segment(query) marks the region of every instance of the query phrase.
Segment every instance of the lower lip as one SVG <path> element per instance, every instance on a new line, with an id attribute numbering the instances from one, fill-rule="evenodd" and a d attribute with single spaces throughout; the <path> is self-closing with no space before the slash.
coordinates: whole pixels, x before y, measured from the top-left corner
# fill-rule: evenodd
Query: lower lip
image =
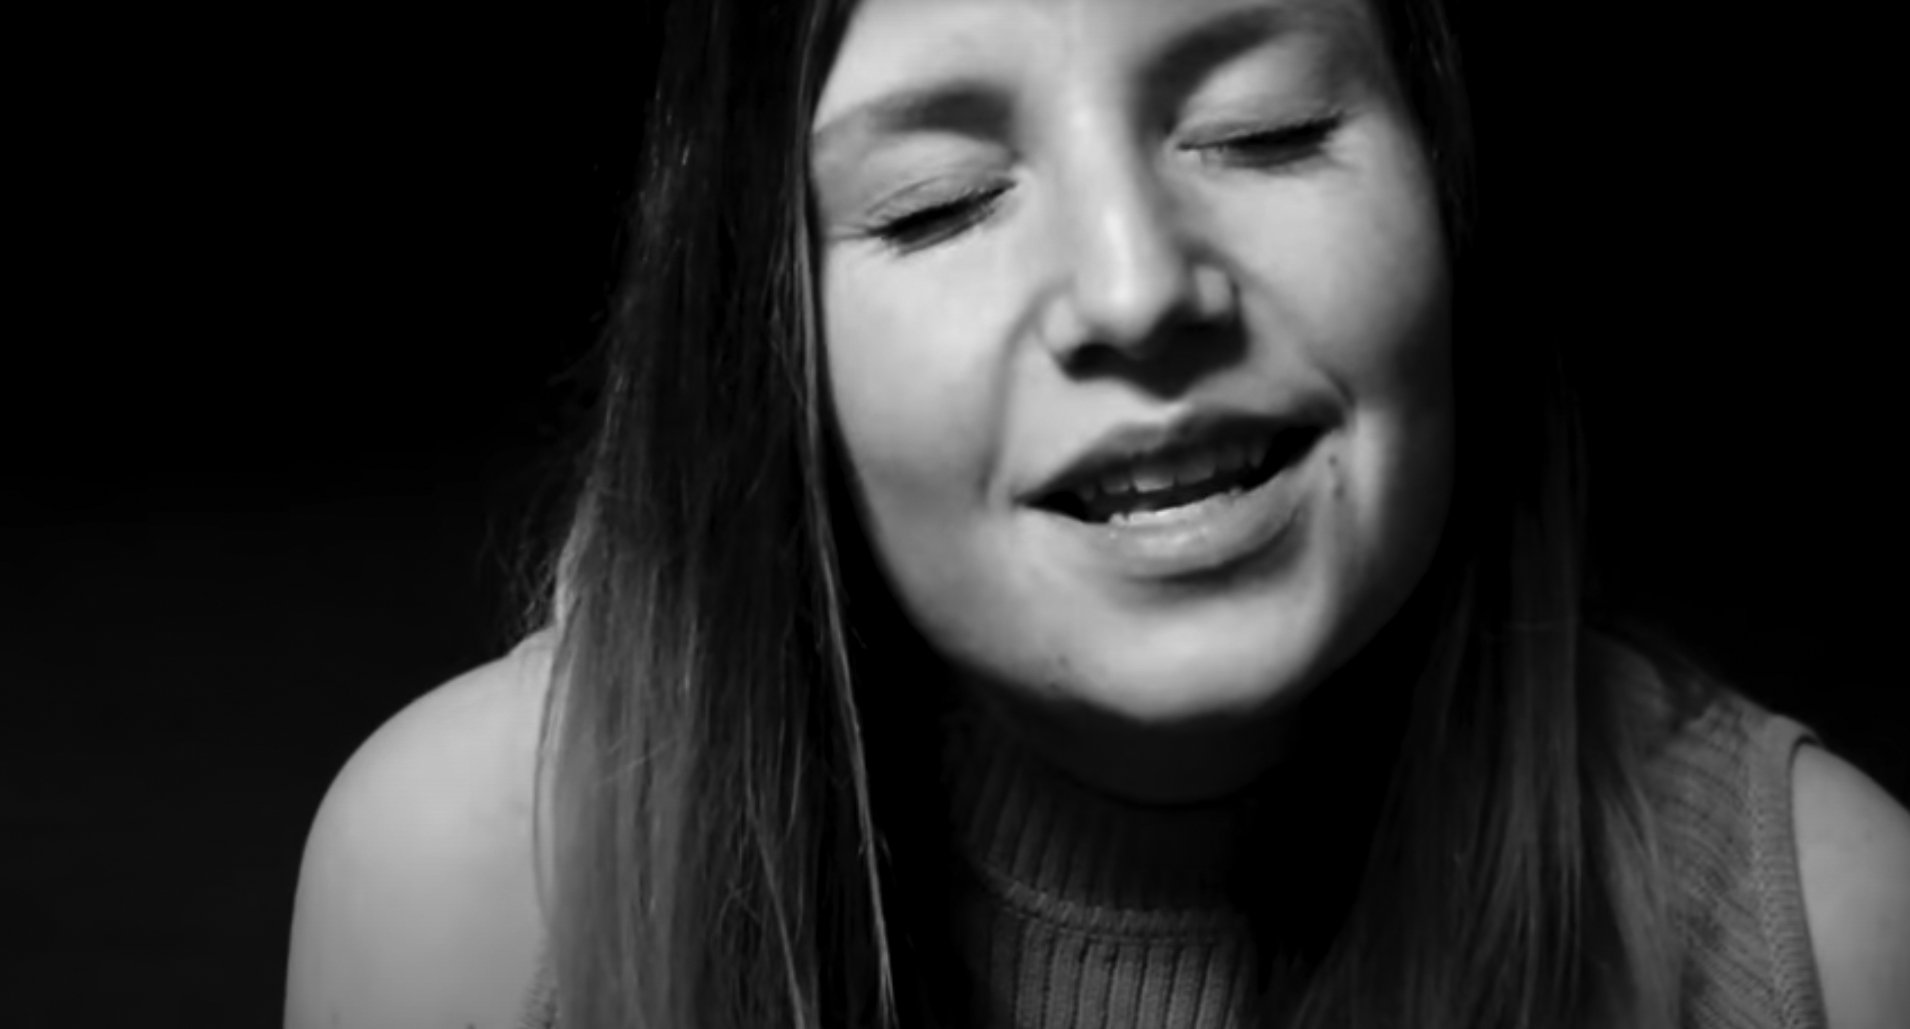
<path id="1" fill-rule="evenodd" d="M 1042 516 L 1066 538 L 1070 547 L 1086 552 L 1095 564 L 1129 578 L 1169 580 L 1219 572 L 1265 551 L 1287 538 L 1299 518 L 1306 495 L 1307 472 L 1322 445 L 1318 438 L 1310 448 L 1272 478 L 1247 492 L 1216 495 L 1186 506 L 1148 514 L 1122 522 L 1091 523 L 1043 511 Z"/>

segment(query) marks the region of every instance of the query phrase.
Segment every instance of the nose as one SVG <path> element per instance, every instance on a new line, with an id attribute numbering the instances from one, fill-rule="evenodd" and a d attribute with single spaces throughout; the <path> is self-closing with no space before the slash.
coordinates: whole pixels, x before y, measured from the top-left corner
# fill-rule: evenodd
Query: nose
<path id="1" fill-rule="evenodd" d="M 1178 209 L 1168 187 L 1143 162 L 1106 160 L 1105 156 L 1061 188 L 1066 216 L 1067 278 L 1050 312 L 1046 336 L 1060 359 L 1073 362 L 1093 350 L 1113 350 L 1138 360 L 1159 349 L 1190 323 L 1226 318 L 1234 307 L 1234 284 L 1223 268 L 1204 251 L 1199 238 Z"/>

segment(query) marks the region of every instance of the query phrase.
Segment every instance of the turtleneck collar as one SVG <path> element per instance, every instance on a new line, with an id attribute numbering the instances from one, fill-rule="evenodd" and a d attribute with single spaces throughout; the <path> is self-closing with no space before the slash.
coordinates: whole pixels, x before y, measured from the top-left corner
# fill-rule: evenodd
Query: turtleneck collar
<path id="1" fill-rule="evenodd" d="M 1292 736 L 1296 747 L 1251 786 L 1218 801 L 1162 807 L 1119 799 L 1075 780 L 1034 750 L 973 698 L 956 700 L 943 714 L 941 763 L 955 850 L 993 894 L 1022 910 L 1085 932 L 1239 934 L 1257 920 L 1261 945 L 1318 955 L 1332 938 L 1358 887 L 1404 723 L 1402 706 L 1373 690 L 1382 680 L 1327 682 L 1293 714 L 1305 724 Z"/>
<path id="2" fill-rule="evenodd" d="M 960 705 L 944 718 L 943 759 L 957 848 L 992 891 L 1021 907 L 1037 909 L 1045 917 L 1095 931 L 1228 933 L 1242 929 L 1238 883 L 1253 861 L 1254 829 L 1268 801 L 1266 789 L 1252 788 L 1219 801 L 1194 805 L 1154 806 L 1125 801 L 1080 784 L 1033 751 L 973 703 Z"/>
<path id="3" fill-rule="evenodd" d="M 942 714 L 941 766 L 958 853 L 1000 894 L 1040 900 L 1051 915 L 1119 913 L 1131 920 L 1168 915 L 1174 925 L 1232 926 L 1249 909 L 1260 911 L 1291 942 L 1311 951 L 1324 943 L 1356 890 L 1406 725 L 1410 688 L 1436 646 L 1438 603 L 1422 591 L 1367 650 L 1295 707 L 1291 751 L 1249 788 L 1209 804 L 1157 806 L 1125 801 L 1084 785 L 1034 751 L 975 698 L 952 690 Z"/>

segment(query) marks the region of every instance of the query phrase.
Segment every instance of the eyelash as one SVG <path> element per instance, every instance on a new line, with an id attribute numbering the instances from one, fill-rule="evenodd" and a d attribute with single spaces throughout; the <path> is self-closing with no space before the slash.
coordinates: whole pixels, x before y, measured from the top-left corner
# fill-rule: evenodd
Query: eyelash
<path id="1" fill-rule="evenodd" d="M 1264 130 L 1252 131 L 1207 142 L 1183 145 L 1183 149 L 1205 157 L 1212 154 L 1241 154 L 1238 165 L 1249 169 L 1268 170 L 1284 169 L 1320 155 L 1326 144 L 1343 124 L 1343 116 L 1335 113 L 1301 122 Z"/>
<path id="2" fill-rule="evenodd" d="M 1004 184 L 992 184 L 970 189 L 952 197 L 876 222 L 869 234 L 896 252 L 907 253 L 954 237 L 988 216 L 1009 188 Z M 1209 142 L 1183 145 L 1182 150 L 1202 155 L 1248 152 L 1236 165 L 1244 168 L 1267 171 L 1283 169 L 1320 154 L 1325 144 L 1342 125 L 1342 115 L 1334 114 L 1272 129 L 1249 132 Z M 1278 151 L 1270 155 L 1257 152 L 1267 147 Z"/>
<path id="3" fill-rule="evenodd" d="M 987 216 L 1007 190 L 1007 185 L 991 184 L 970 189 L 947 199 L 935 202 L 878 222 L 871 230 L 871 235 L 898 252 L 907 252 L 936 243 L 960 233 Z"/>

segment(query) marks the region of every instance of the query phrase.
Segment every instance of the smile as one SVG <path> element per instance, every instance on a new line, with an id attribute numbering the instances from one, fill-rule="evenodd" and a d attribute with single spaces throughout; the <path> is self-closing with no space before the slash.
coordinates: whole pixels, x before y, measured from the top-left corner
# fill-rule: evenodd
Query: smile
<path id="1" fill-rule="evenodd" d="M 1102 463 L 1092 476 L 1077 476 L 1039 497 L 1032 507 L 1040 516 L 1035 529 L 1062 559 L 1095 573 L 1135 582 L 1183 582 L 1273 561 L 1298 552 L 1323 462 L 1317 460 L 1326 427 L 1261 424 L 1257 430 L 1210 436 L 1148 453 L 1147 457 Z"/>
<path id="2" fill-rule="evenodd" d="M 1217 439 L 1115 464 L 1038 498 L 1035 506 L 1087 523 L 1119 525 L 1199 504 L 1203 501 L 1246 493 L 1264 484 L 1309 448 L 1320 430 L 1311 426 L 1261 427 L 1248 428 Z"/>

